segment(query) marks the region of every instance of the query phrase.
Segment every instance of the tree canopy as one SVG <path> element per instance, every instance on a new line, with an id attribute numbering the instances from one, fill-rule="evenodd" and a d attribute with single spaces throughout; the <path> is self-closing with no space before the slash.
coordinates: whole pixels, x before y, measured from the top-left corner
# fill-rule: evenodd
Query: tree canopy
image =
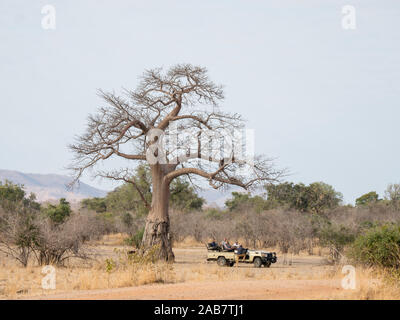
<path id="1" fill-rule="evenodd" d="M 268 200 L 274 204 L 280 206 L 284 206 L 302 211 L 306 211 L 316 213 L 321 213 L 323 210 L 336 207 L 341 203 L 343 197 L 341 193 L 336 191 L 331 185 L 321 182 L 316 182 L 312 183 L 307 186 L 302 183 L 295 184 L 293 183 L 286 182 L 276 185 L 270 184 L 266 186 Z"/>
<path id="2" fill-rule="evenodd" d="M 371 191 L 371 192 L 365 194 L 356 199 L 356 205 L 358 206 L 362 206 L 371 204 L 375 203 L 379 201 L 379 196 L 375 191 Z"/>
<path id="3" fill-rule="evenodd" d="M 72 211 L 69 202 L 67 202 L 65 198 L 61 198 L 58 205 L 54 205 L 50 204 L 46 207 L 42 209 L 42 212 L 47 216 L 55 223 L 63 223 L 70 215 Z"/>

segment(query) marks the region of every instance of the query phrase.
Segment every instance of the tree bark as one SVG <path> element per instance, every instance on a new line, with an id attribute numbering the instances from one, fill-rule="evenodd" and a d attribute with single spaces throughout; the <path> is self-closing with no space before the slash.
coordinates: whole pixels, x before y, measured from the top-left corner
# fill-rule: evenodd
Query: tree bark
<path id="1" fill-rule="evenodd" d="M 172 241 L 170 233 L 169 206 L 169 197 L 170 195 L 169 182 L 165 181 L 164 177 L 169 172 L 168 165 L 155 164 L 151 166 L 152 182 L 153 184 L 151 208 L 147 218 L 141 246 L 144 251 L 156 246 L 158 247 L 156 254 L 156 259 L 170 262 L 174 262 L 174 255 L 172 249 Z"/>

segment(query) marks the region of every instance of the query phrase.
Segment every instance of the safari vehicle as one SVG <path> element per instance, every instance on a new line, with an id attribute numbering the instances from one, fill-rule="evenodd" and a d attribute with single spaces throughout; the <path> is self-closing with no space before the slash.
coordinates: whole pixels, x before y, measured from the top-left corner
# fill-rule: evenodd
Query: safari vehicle
<path id="1" fill-rule="evenodd" d="M 215 246 L 213 247 L 208 244 L 207 247 L 207 261 L 216 261 L 219 266 L 228 266 L 232 267 L 236 261 L 243 263 L 253 263 L 255 268 L 256 267 L 258 268 L 262 266 L 269 268 L 272 263 L 277 263 L 277 257 L 275 252 L 269 252 L 258 250 L 247 250 L 243 255 L 239 257 L 235 251 L 228 251 L 224 250 L 219 246 Z"/>

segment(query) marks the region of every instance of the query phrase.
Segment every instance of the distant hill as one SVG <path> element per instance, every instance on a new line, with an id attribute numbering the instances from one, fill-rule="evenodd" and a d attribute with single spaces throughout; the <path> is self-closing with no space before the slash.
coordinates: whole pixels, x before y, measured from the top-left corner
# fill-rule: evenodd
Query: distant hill
<path id="1" fill-rule="evenodd" d="M 199 196 L 203 197 L 206 201 L 206 203 L 205 207 L 218 207 L 223 208 L 225 204 L 225 201 L 231 198 L 231 192 L 235 191 L 239 191 L 240 192 L 241 190 L 234 188 L 228 191 L 223 191 L 217 190 L 210 188 L 211 189 L 202 190 L 198 192 Z"/>
<path id="2" fill-rule="evenodd" d="M 36 174 L 24 173 L 16 171 L 6 170 L 0 170 L 0 181 L 8 180 L 16 184 L 23 184 L 28 195 L 31 192 L 35 193 L 39 202 L 42 202 L 56 200 L 61 198 L 65 198 L 69 201 L 73 202 L 77 202 L 85 198 L 98 197 L 104 197 L 107 193 L 107 191 L 101 190 L 81 182 L 72 191 L 67 189 L 66 185 L 71 181 L 71 178 L 67 176 L 54 174 Z"/>

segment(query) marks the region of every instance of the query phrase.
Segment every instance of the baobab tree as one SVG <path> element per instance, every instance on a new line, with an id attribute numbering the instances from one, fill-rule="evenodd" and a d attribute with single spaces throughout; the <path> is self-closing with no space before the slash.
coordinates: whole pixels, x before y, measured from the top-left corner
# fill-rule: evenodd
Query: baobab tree
<path id="1" fill-rule="evenodd" d="M 201 180 L 207 181 L 211 187 L 217 189 L 232 185 L 248 189 L 264 183 L 276 181 L 282 172 L 275 169 L 271 160 L 260 156 L 253 156 L 243 151 L 246 146 L 246 141 L 241 134 L 244 128 L 244 121 L 240 115 L 221 112 L 218 103 L 224 98 L 222 87 L 209 81 L 206 68 L 186 64 L 175 66 L 166 71 L 161 68 L 145 71 L 136 90 L 123 90 L 122 96 L 110 92 L 98 91 L 105 104 L 94 114 L 89 116 L 85 133 L 76 137 L 76 142 L 69 146 L 74 155 L 74 159 L 71 165 L 75 183 L 89 167 L 94 176 L 123 181 L 133 184 L 149 210 L 142 242 L 142 250 L 158 245 L 158 259 L 174 261 L 171 243 L 169 216 L 168 212 L 171 181 L 179 177 L 185 177 L 195 186 L 201 186 Z M 100 170 L 99 166 L 110 159 L 119 157 L 131 161 L 149 163 L 152 179 L 152 201 L 148 203 L 133 176 L 132 170 L 136 166 L 132 165 L 108 171 Z"/>

